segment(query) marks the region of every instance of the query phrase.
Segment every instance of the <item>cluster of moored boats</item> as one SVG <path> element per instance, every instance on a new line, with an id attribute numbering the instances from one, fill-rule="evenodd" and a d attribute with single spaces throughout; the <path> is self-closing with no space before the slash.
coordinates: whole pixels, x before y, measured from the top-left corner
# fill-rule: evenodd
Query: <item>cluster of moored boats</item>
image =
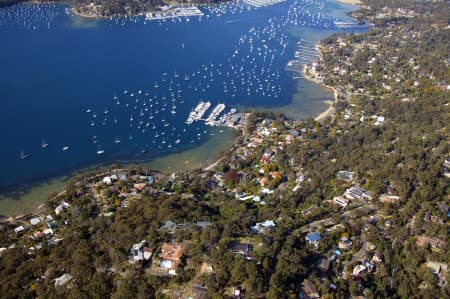
<path id="1" fill-rule="evenodd" d="M 48 2 L 44 3 L 40 3 L 39 5 L 31 5 L 28 3 L 21 3 L 14 5 L 2 8 L 0 6 L 0 27 L 5 26 L 16 26 L 34 30 L 38 29 L 42 27 L 50 28 L 54 18 L 58 15 L 57 5 L 53 2 Z"/>

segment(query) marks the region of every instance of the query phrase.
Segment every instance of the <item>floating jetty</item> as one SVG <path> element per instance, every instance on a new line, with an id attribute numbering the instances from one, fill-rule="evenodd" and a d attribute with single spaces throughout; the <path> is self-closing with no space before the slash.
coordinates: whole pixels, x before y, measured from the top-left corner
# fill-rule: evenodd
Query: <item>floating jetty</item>
<path id="1" fill-rule="evenodd" d="M 248 5 L 255 7 L 262 7 L 274 5 L 280 3 L 287 1 L 285 0 L 244 0 L 243 2 Z"/>
<path id="2" fill-rule="evenodd" d="M 189 125 L 195 122 L 200 120 L 204 120 L 206 125 L 213 126 L 222 126 L 235 127 L 241 124 L 245 119 L 244 114 L 236 112 L 238 111 L 234 108 L 230 109 L 230 111 L 220 116 L 227 106 L 223 103 L 219 103 L 213 110 L 206 119 L 202 119 L 202 117 L 209 108 L 210 108 L 211 104 L 209 101 L 207 102 L 200 101 L 198 105 L 191 111 L 185 123 Z"/>
<path id="3" fill-rule="evenodd" d="M 206 102 L 200 101 L 198 105 L 195 107 L 193 111 L 191 111 L 185 123 L 187 124 L 191 124 L 201 119 L 206 112 L 210 107 L 211 106 L 211 102 Z"/>
<path id="4" fill-rule="evenodd" d="M 302 40 L 297 43 L 297 49 L 294 54 L 295 59 L 289 61 L 287 65 L 287 69 L 293 71 L 297 72 L 302 69 L 305 64 L 317 60 L 319 57 L 319 53 L 316 46 L 314 42 L 305 40 Z M 293 79 L 300 79 L 303 77 L 296 77 Z"/>
<path id="5" fill-rule="evenodd" d="M 226 107 L 226 105 L 221 103 L 222 104 L 218 104 L 213 110 L 208 117 L 205 122 L 208 125 L 215 125 L 217 117 L 221 114 Z"/>

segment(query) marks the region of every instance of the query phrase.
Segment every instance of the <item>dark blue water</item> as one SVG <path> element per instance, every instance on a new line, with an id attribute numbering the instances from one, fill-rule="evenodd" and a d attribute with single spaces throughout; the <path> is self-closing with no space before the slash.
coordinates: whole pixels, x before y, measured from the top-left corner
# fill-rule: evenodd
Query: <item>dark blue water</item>
<path id="1" fill-rule="evenodd" d="M 287 33 L 288 26 L 303 26 L 322 30 L 331 26 L 333 19 L 325 14 L 322 1 L 291 1 L 270 7 L 248 10 L 237 9 L 235 4 L 219 17 L 208 10 L 204 11 L 212 17 L 192 18 L 178 22 L 145 22 L 143 18 L 107 20 L 85 20 L 66 14 L 64 6 L 27 4 L 0 10 L 0 105 L 0 160 L 3 170 L 0 174 L 0 191 L 25 182 L 30 182 L 67 172 L 94 163 L 107 163 L 120 159 L 145 159 L 197 146 L 209 138 L 209 128 L 201 122 L 186 126 L 185 121 L 192 108 L 201 100 L 209 100 L 213 104 L 206 116 L 218 102 L 227 103 L 226 111 L 235 106 L 280 106 L 290 102 L 297 84 L 285 67 L 293 55 L 298 37 L 294 38 Z M 20 159 L 21 150 L 28 155 L 27 159 Z M 42 140 L 49 144 L 42 149 Z"/>

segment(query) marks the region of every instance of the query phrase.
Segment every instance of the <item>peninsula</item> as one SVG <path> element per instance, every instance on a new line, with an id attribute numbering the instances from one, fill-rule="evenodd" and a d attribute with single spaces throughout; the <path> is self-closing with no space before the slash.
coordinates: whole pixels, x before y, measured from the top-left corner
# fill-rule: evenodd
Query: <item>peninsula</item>
<path id="1" fill-rule="evenodd" d="M 143 15 L 147 13 L 165 13 L 173 7 L 191 7 L 196 5 L 215 4 L 226 2 L 229 0 L 222 0 L 218 1 L 212 0 L 175 1 L 149 0 L 123 0 L 119 1 L 101 0 L 74 0 L 70 2 L 71 12 L 82 17 L 97 18 L 101 18 L 123 16 L 130 16 Z M 0 7 L 8 6 L 29 1 L 30 0 L 0 0 Z M 44 0 L 35 0 L 35 2 L 40 2 L 45 3 L 50 1 Z M 51 2 L 63 2 L 60 0 L 51 0 Z"/>

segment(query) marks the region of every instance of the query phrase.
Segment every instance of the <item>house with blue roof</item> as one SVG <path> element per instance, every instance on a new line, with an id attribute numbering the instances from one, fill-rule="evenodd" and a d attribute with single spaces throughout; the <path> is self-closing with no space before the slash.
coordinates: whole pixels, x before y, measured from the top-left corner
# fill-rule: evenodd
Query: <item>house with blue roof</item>
<path id="1" fill-rule="evenodd" d="M 307 234 L 305 238 L 308 243 L 313 245 L 316 246 L 318 245 L 321 238 L 320 234 L 317 232 L 312 232 L 308 234 Z"/>

